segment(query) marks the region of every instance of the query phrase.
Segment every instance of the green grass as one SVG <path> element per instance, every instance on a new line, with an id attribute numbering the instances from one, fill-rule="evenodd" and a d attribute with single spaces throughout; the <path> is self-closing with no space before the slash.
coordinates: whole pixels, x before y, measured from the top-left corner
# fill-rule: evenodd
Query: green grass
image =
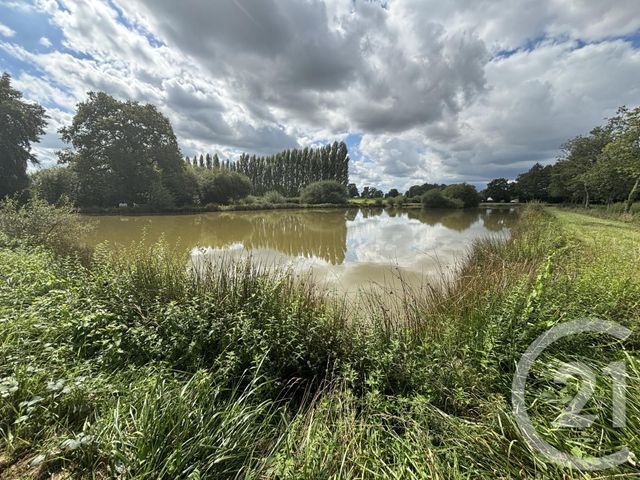
<path id="1" fill-rule="evenodd" d="M 170 478 L 600 478 L 605 475 L 630 476 L 638 472 L 630 463 L 603 474 L 587 474 L 554 465 L 528 448 L 511 414 L 511 382 L 516 362 L 532 340 L 554 324 L 587 316 L 617 321 L 636 331 L 640 315 L 640 230 L 635 225 L 561 210 L 532 206 L 524 210 L 510 242 L 478 241 L 456 278 L 401 297 L 394 308 L 373 302 L 362 312 L 321 293 L 306 279 L 293 280 L 287 271 L 268 271 L 251 263 L 201 266 L 195 275 L 184 268 L 185 257 L 161 244 L 147 250 L 140 247 L 116 253 L 99 248 L 89 266 L 41 247 L 0 240 L 0 333 L 0 478 Z M 628 355 L 628 428 L 612 429 L 607 413 L 610 391 L 601 384 L 588 408 L 598 416 L 593 426 L 583 431 L 565 431 L 550 424 L 574 392 L 575 384 L 562 388 L 554 383 L 552 372 L 559 358 L 604 366 L 618 351 L 594 337 L 570 339 L 542 358 L 528 391 L 532 418 L 548 440 L 565 451 L 598 455 L 624 444 L 640 452 L 639 344 L 636 333 L 624 344 Z"/>

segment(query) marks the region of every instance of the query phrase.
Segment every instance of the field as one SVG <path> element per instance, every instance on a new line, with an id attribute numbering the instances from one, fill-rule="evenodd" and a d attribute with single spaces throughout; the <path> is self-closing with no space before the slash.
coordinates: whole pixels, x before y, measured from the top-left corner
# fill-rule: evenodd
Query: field
<path id="1" fill-rule="evenodd" d="M 357 311 L 319 291 L 307 281 L 295 282 L 283 271 L 265 271 L 251 264 L 211 266 L 195 275 L 184 268 L 185 258 L 161 244 L 116 255 L 98 247 L 90 260 L 63 255 L 23 238 L 0 237 L 0 478 L 219 478 L 596 478 L 637 475 L 634 457 L 610 471 L 585 473 L 554 464 L 530 448 L 516 425 L 511 409 L 511 385 L 516 363 L 532 341 L 547 329 L 562 322 L 591 316 L 617 322 L 635 331 L 623 346 L 627 372 L 627 428 L 613 428 L 609 417 L 610 385 L 599 383 L 587 408 L 595 420 L 588 429 L 561 429 L 552 424 L 578 389 L 575 381 L 561 389 L 552 378 L 559 359 L 600 366 L 620 357 L 620 345 L 587 335 L 561 342 L 536 365 L 527 395 L 536 427 L 553 446 L 577 456 L 599 456 L 627 445 L 633 453 L 640 450 L 640 374 L 638 330 L 640 312 L 640 230 L 635 223 L 531 205 L 524 210 L 509 242 L 483 241 L 474 245 L 456 279 L 398 299 L 395 309 L 370 301 L 367 311 Z"/>

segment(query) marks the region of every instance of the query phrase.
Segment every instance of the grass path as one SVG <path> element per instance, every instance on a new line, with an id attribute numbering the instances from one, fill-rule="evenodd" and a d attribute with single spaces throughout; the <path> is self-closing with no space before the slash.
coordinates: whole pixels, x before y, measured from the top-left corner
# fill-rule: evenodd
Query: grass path
<path id="1" fill-rule="evenodd" d="M 560 222 L 569 235 L 583 242 L 596 251 L 617 255 L 624 255 L 627 260 L 631 259 L 636 267 L 640 259 L 640 228 L 636 225 L 614 220 L 604 219 L 584 214 L 553 208 L 548 209 Z M 626 256 L 631 253 L 631 258 Z"/>

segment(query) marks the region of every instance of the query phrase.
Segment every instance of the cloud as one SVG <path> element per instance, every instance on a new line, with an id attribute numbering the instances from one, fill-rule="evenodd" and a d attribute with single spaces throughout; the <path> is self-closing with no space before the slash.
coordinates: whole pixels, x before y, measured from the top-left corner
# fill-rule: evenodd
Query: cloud
<path id="1" fill-rule="evenodd" d="M 28 14 L 45 15 L 52 30 L 35 33 L 46 50 L 33 51 L 21 42 L 21 32 L 0 44 L 0 49 L 32 69 L 12 72 L 27 96 L 68 115 L 89 90 L 104 90 L 120 98 L 154 103 L 171 119 L 185 154 L 214 150 L 225 156 L 236 156 L 242 151 L 260 154 L 357 135 L 361 143 L 352 148 L 351 176 L 357 183 L 402 188 L 421 182 L 467 181 L 481 183 L 499 175 L 511 178 L 537 161 L 552 162 L 562 142 L 597 125 L 620 105 L 638 103 L 640 4 L 635 0 L 618 0 L 615 5 L 587 0 L 458 0 L 447 2 L 432 0 L 286 0 L 191 2 L 188 7 L 172 0 L 34 0 Z M 46 143 L 55 137 L 51 126 Z"/>
<path id="2" fill-rule="evenodd" d="M 1 23 L 0 24 L 0 36 L 3 36 L 9 38 L 15 36 L 16 32 L 9 27 Z"/>

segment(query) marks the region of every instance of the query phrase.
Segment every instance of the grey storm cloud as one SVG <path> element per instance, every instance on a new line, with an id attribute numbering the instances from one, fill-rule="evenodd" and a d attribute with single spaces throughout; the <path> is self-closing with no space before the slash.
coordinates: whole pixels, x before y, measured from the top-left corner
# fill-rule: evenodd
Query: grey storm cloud
<path id="1" fill-rule="evenodd" d="M 0 39 L 0 50 L 34 66 L 37 74 L 13 73 L 18 86 L 34 100 L 53 104 L 55 121 L 38 150 L 52 155 L 56 141 L 55 128 L 69 120 L 69 113 L 89 90 L 103 90 L 122 98 L 154 103 L 171 119 L 185 154 L 215 150 L 232 157 L 242 152 L 271 153 L 286 148 L 332 141 L 355 133 L 362 140 L 352 152 L 351 177 L 356 183 L 403 188 L 422 181 L 467 181 L 480 183 L 502 175 L 510 179 L 536 162 L 553 162 L 562 142 L 601 123 L 621 105 L 636 105 L 640 96 L 640 51 L 636 45 L 640 32 L 640 3 L 636 0 L 619 0 L 614 3 L 577 0 L 193 0 L 32 0 L 32 8 L 48 15 L 51 25 L 61 30 L 63 50 L 54 44 L 45 51 L 30 51 L 19 44 L 20 32 Z M 37 35 L 57 38 L 44 30 Z"/>
<path id="2" fill-rule="evenodd" d="M 399 25 L 393 25 L 385 8 L 373 2 L 354 2 L 346 11 L 337 11 L 324 1 L 279 0 L 211 2 L 191 2 L 188 6 L 169 0 L 138 0 L 164 37 L 207 67 L 209 75 L 226 79 L 233 87 L 236 98 L 247 105 L 263 104 L 283 111 L 291 117 L 311 125 L 341 123 L 330 115 L 339 111 L 348 127 L 364 131 L 396 132 L 438 120 L 445 110 L 457 111 L 484 89 L 485 82 L 483 67 L 490 58 L 482 41 L 472 35 L 463 33 L 450 35 L 442 25 L 425 22 L 415 26 L 415 47 L 408 50 L 403 40 L 406 34 Z M 269 120 L 268 109 L 250 107 L 253 113 Z"/>

